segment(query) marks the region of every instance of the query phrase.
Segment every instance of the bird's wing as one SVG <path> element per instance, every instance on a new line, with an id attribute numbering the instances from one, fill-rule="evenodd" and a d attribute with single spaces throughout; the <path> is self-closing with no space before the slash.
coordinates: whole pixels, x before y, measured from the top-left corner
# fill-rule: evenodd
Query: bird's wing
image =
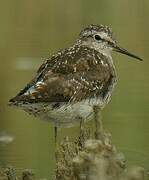
<path id="1" fill-rule="evenodd" d="M 107 60 L 102 58 L 106 58 L 100 54 L 92 49 L 86 48 L 86 50 L 79 48 L 73 54 L 71 50 L 67 49 L 61 52 L 57 56 L 53 56 L 42 65 L 38 70 L 36 75 L 33 79 L 13 100 L 15 101 L 32 102 L 30 103 L 37 102 L 74 102 L 81 101 L 82 99 L 94 97 L 102 94 L 103 96 L 111 77 L 110 70 L 109 72 L 110 67 Z"/>

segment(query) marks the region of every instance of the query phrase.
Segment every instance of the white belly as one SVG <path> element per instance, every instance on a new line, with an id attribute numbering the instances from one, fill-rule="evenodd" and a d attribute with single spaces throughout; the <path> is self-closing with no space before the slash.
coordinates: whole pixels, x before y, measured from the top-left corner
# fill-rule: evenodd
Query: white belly
<path id="1" fill-rule="evenodd" d="M 80 122 L 82 120 L 87 121 L 93 119 L 93 115 L 94 115 L 93 111 L 93 107 L 94 105 L 98 105 L 99 107 L 103 107 L 104 103 L 99 99 L 92 98 L 92 99 L 88 100 L 90 99 L 83 100 L 83 101 L 72 104 L 62 104 L 60 107 L 56 108 L 52 108 L 52 105 L 48 103 L 44 103 L 26 104 L 26 105 L 24 104 L 20 107 L 29 113 L 34 115 L 35 116 L 39 117 L 39 118 L 44 120 L 53 122 L 55 125 L 56 126 L 68 126 L 66 127 L 72 126 L 76 123 Z"/>

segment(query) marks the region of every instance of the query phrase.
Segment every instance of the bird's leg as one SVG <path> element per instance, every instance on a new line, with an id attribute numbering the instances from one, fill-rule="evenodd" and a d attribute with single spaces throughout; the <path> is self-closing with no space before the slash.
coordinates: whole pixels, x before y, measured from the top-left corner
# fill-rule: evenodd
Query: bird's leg
<path id="1" fill-rule="evenodd" d="M 101 135 L 103 131 L 103 127 L 101 119 L 101 110 L 99 106 L 93 106 L 94 113 L 95 127 L 95 138 L 97 139 L 101 138 Z"/>
<path id="2" fill-rule="evenodd" d="M 80 124 L 80 133 L 83 129 L 84 123 L 84 119 L 82 118 L 81 117 Z"/>
<path id="3" fill-rule="evenodd" d="M 58 160 L 57 156 L 58 158 L 58 151 L 56 150 L 58 150 L 57 137 L 58 131 L 58 127 L 56 126 L 55 125 L 54 130 L 55 144 L 55 159 L 57 163 L 57 158 Z"/>
<path id="4" fill-rule="evenodd" d="M 83 147 L 84 139 L 84 119 L 82 117 L 80 120 L 80 129 L 79 142 L 80 147 Z"/>
<path id="5" fill-rule="evenodd" d="M 82 137 L 84 126 L 84 122 L 83 118 L 81 118 L 80 123 L 80 139 L 81 141 Z"/>
<path id="6" fill-rule="evenodd" d="M 57 130 L 58 130 L 56 126 L 55 125 L 54 130 L 55 142 L 56 145 L 57 143 Z"/>

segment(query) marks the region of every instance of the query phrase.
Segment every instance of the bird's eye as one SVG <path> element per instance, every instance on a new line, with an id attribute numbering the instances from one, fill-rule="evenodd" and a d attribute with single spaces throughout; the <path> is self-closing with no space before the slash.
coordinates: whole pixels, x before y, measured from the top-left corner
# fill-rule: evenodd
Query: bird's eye
<path id="1" fill-rule="evenodd" d="M 97 41 L 101 40 L 101 37 L 100 36 L 96 34 L 94 37 L 96 41 L 97 39 Z"/>

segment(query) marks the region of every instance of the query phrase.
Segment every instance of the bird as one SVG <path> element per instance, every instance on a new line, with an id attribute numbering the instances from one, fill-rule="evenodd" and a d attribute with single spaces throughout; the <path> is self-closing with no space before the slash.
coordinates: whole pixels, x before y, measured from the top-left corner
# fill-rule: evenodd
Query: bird
<path id="1" fill-rule="evenodd" d="M 60 50 L 46 59 L 44 61 L 37 71 L 35 75 L 29 83 L 14 97 L 10 99 L 9 104 L 18 107 L 35 116 L 50 122 L 54 123 L 55 128 L 64 126 L 69 127 L 83 120 L 87 121 L 92 119 L 94 115 L 94 107 L 104 108 L 106 104 L 110 101 L 112 93 L 117 82 L 117 75 L 112 56 L 112 51 L 118 52 L 139 60 L 142 61 L 142 59 L 119 46 L 110 27 L 103 25 L 95 25 L 91 24 L 84 28 L 70 47 Z"/>

